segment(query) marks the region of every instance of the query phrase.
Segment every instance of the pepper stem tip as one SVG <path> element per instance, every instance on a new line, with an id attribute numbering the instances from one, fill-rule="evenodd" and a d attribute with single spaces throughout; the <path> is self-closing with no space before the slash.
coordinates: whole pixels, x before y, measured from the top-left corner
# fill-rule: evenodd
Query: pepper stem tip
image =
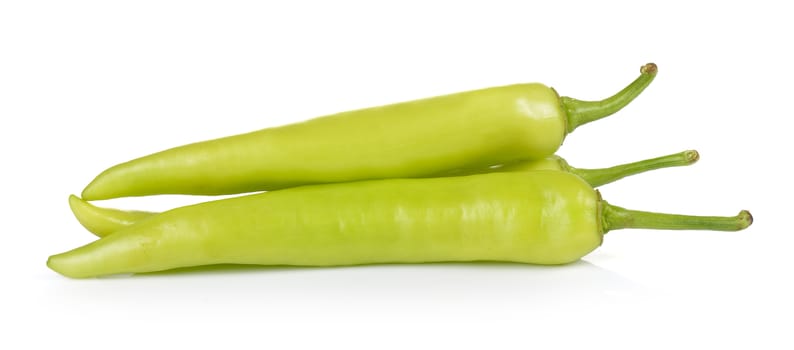
<path id="1" fill-rule="evenodd" d="M 688 164 L 693 164 L 699 160 L 700 158 L 699 152 L 695 150 L 688 150 L 683 153 Z"/>
<path id="2" fill-rule="evenodd" d="M 753 221 L 753 217 L 751 213 L 747 210 L 742 210 L 738 215 L 737 214 L 739 230 L 744 229 L 752 225 Z"/>
<path id="3" fill-rule="evenodd" d="M 656 74 L 658 70 L 658 66 L 654 63 L 648 63 L 644 65 L 643 65 L 640 70 L 641 74 Z"/>

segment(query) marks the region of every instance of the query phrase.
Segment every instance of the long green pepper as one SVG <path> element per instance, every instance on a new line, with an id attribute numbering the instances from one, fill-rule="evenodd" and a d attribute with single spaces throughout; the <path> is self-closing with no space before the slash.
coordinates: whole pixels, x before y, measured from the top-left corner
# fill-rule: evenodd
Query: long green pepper
<path id="1" fill-rule="evenodd" d="M 538 83 L 508 85 L 341 113 L 294 124 L 177 147 L 114 166 L 99 174 L 81 193 L 84 200 L 97 200 L 128 196 L 168 194 L 218 195 L 273 190 L 309 184 L 356 181 L 372 179 L 426 177 L 457 169 L 480 169 L 525 159 L 540 159 L 552 155 L 562 143 L 566 135 L 582 125 L 615 113 L 637 97 L 653 80 L 657 71 L 656 65 L 650 63 L 642 66 L 640 76 L 617 94 L 602 101 L 593 102 L 558 96 L 553 89 Z"/>
<path id="2" fill-rule="evenodd" d="M 599 246 L 605 233 L 611 230 L 626 228 L 699 229 L 734 231 L 745 228 L 753 222 L 749 212 L 743 211 L 734 217 L 701 217 L 659 214 L 626 210 L 606 203 L 591 186 L 575 175 L 557 171 L 533 171 L 484 174 L 446 178 L 378 180 L 299 187 L 203 203 L 166 211 L 77 249 L 50 257 L 47 266 L 66 276 L 80 278 L 122 273 L 140 273 L 192 266 L 229 263 L 238 264 L 324 266 L 388 263 L 412 263 L 454 261 L 505 261 L 538 264 L 563 264 L 578 260 Z"/>

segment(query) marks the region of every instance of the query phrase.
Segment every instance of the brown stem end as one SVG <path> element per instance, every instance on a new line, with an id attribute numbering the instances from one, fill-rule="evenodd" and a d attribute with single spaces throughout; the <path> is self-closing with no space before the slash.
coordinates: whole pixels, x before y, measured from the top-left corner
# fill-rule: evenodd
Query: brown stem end
<path id="1" fill-rule="evenodd" d="M 742 210 L 737 216 L 739 220 L 738 223 L 739 227 L 739 231 L 740 230 L 744 229 L 752 225 L 753 221 L 753 217 L 750 212 L 746 210 Z"/>
<path id="2" fill-rule="evenodd" d="M 644 65 L 643 65 L 640 70 L 641 74 L 656 74 L 658 70 L 657 64 L 653 63 L 648 63 Z"/>

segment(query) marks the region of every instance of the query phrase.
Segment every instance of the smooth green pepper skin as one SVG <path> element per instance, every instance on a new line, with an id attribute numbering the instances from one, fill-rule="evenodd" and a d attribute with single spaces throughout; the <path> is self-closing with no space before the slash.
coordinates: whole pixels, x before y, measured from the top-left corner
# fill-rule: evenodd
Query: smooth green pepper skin
<path id="1" fill-rule="evenodd" d="M 746 210 L 734 217 L 703 217 L 652 213 L 628 210 L 608 204 L 581 177 L 558 171 L 535 171 L 486 174 L 446 178 L 377 180 L 301 187 L 203 203 L 171 210 L 157 215 L 77 249 L 50 257 L 47 263 L 50 268 L 64 275 L 77 278 L 122 273 L 149 272 L 184 267 L 226 263 L 241 264 L 322 266 L 384 263 L 412 263 L 454 261 L 504 261 L 539 264 L 563 264 L 577 260 L 598 247 L 606 231 L 627 228 L 741 230 L 752 224 L 752 217 Z"/>
<path id="2" fill-rule="evenodd" d="M 153 154 L 111 167 L 95 178 L 82 192 L 83 199 L 94 200 L 160 194 L 218 195 L 280 189 L 302 185 L 375 179 L 425 177 L 458 168 L 478 168 L 525 159 L 538 159 L 554 154 L 568 133 L 578 126 L 616 112 L 639 94 L 652 80 L 656 73 L 656 65 L 649 64 L 643 67 L 640 77 L 619 93 L 603 101 L 591 102 L 559 97 L 553 89 L 537 83 L 502 86 L 341 113 L 294 124 L 182 146 Z"/>
<path id="3" fill-rule="evenodd" d="M 342 113 L 305 122 L 171 149 L 110 168 L 98 177 L 84 190 L 82 197 L 87 200 L 169 193 L 212 195 L 280 189 L 299 185 L 397 177 L 421 177 L 464 165 L 476 167 L 513 161 L 519 157 L 541 158 L 553 153 L 560 146 L 565 134 L 565 118 L 557 96 L 551 88 L 538 84 L 522 84 L 462 93 L 406 103 Z"/>
<path id="4" fill-rule="evenodd" d="M 607 168 L 583 169 L 572 167 L 563 159 L 557 156 L 552 156 L 537 160 L 520 161 L 502 165 L 470 170 L 460 170 L 437 175 L 433 177 L 459 176 L 500 172 L 527 172 L 541 170 L 552 170 L 569 172 L 582 178 L 592 186 L 596 187 L 613 182 L 625 177 L 652 170 L 670 167 L 690 165 L 699 159 L 698 153 L 694 149 L 675 154 L 623 164 Z M 73 195 L 69 199 L 70 208 L 80 223 L 90 232 L 102 237 L 120 230 L 156 213 L 139 211 L 125 211 L 116 209 L 97 207 Z"/>
<path id="5" fill-rule="evenodd" d="M 144 272 L 218 263 L 321 266 L 384 263 L 415 263 L 441 261 L 508 261 L 539 264 L 562 264 L 577 260 L 600 245 L 602 237 L 598 212 L 598 195 L 587 183 L 573 175 L 551 171 L 529 173 L 500 173 L 448 178 L 416 179 L 397 179 L 300 187 L 204 203 L 168 211 L 72 251 L 51 257 L 47 263 L 50 268 L 69 277 L 87 277 L 111 274 Z"/>

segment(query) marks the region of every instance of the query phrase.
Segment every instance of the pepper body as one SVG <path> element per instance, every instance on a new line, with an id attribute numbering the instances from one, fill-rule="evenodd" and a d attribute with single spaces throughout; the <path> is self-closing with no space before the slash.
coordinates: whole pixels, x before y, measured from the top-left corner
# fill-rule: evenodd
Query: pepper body
<path id="1" fill-rule="evenodd" d="M 577 260 L 599 246 L 602 240 L 598 194 L 578 176 L 554 171 L 538 171 L 526 173 L 500 173 L 444 178 L 418 179 L 394 179 L 300 187 L 204 203 L 175 209 L 155 216 L 82 247 L 50 258 L 47 265 L 62 274 L 72 277 L 86 277 L 110 274 L 146 272 L 189 266 L 226 263 L 244 264 L 321 266 L 381 263 L 409 263 L 451 261 L 506 261 L 539 264 L 562 264 Z"/>
<path id="2" fill-rule="evenodd" d="M 525 159 L 543 158 L 555 152 L 561 144 L 566 134 L 566 115 L 555 91 L 541 84 L 532 83 L 497 87 L 342 113 L 284 126 L 174 148 L 117 165 L 100 174 L 81 194 L 85 200 L 172 193 L 212 195 L 272 190 L 308 184 L 340 182 L 368 179 L 425 177 L 455 168 L 478 168 Z"/>
<path id="3" fill-rule="evenodd" d="M 440 176 L 461 176 L 499 172 L 526 172 L 542 170 L 570 171 L 571 168 L 565 160 L 558 156 L 554 155 L 543 158 L 531 160 L 521 160 L 503 164 L 499 164 L 486 167 L 477 168 L 461 169 L 445 172 Z"/>
<path id="4" fill-rule="evenodd" d="M 640 76 L 616 94 L 601 101 L 584 101 L 558 95 L 553 89 L 538 83 L 507 85 L 341 113 L 294 124 L 177 147 L 114 166 L 99 174 L 81 193 L 84 200 L 94 200 L 160 194 L 218 195 L 273 190 L 303 185 L 380 179 L 425 177 L 459 169 L 475 169 L 522 160 L 539 159 L 553 154 L 560 146 L 566 135 L 580 126 L 613 114 L 632 102 L 653 80 L 657 71 L 656 64 L 648 63 L 640 68 Z"/>
<path id="5" fill-rule="evenodd" d="M 536 160 L 526 160 L 475 169 L 459 169 L 435 175 L 434 177 L 460 176 L 498 172 L 527 172 L 541 170 L 552 170 L 569 172 L 580 177 L 592 186 L 596 187 L 613 182 L 625 177 L 656 169 L 694 164 L 699 158 L 697 151 L 689 150 L 683 152 L 614 166 L 607 168 L 583 169 L 570 166 L 565 160 L 557 156 L 551 156 Z M 73 195 L 69 199 L 69 205 L 78 221 L 89 231 L 101 237 L 115 232 L 157 213 L 138 211 L 126 211 L 115 209 L 98 207 Z"/>
<path id="6" fill-rule="evenodd" d="M 98 236 L 103 237 L 134 224 L 158 213 L 143 211 L 131 211 L 99 207 L 72 195 L 69 199 L 69 205 L 76 218 L 88 231 Z M 550 156 L 543 159 L 519 161 L 502 165 L 472 169 L 459 170 L 438 174 L 434 177 L 462 176 L 500 172 L 527 172 L 539 170 L 570 171 L 571 167 L 561 158 L 557 156 Z"/>
<path id="7" fill-rule="evenodd" d="M 565 160 L 557 156 L 551 156 L 531 161 L 523 161 L 513 162 L 494 168 L 495 167 L 490 168 L 492 172 L 527 172 L 541 170 L 545 170 L 568 171 L 570 168 Z M 471 173 L 474 174 L 483 173 L 481 172 Z"/>

